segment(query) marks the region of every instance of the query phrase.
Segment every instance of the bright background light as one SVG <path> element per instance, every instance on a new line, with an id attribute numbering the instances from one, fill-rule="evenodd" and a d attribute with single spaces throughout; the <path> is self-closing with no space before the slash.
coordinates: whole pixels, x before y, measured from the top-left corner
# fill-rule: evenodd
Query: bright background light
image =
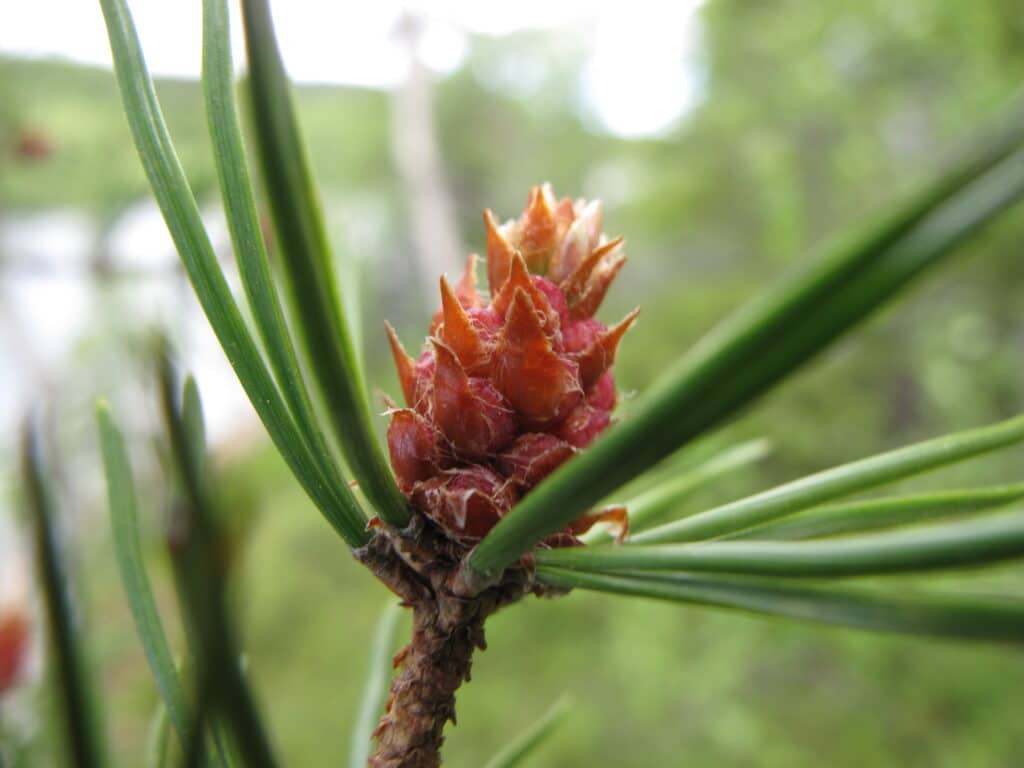
<path id="1" fill-rule="evenodd" d="M 532 0 L 509 3 L 481 3 L 468 0 L 429 2 L 324 3 L 317 0 L 292 0 L 272 4 L 278 36 L 290 75 L 298 81 L 347 84 L 375 88 L 391 88 L 403 80 L 408 61 L 394 27 L 404 13 L 415 13 L 427 22 L 420 51 L 427 65 L 440 72 L 452 71 L 461 63 L 467 49 L 467 33 L 502 36 L 522 29 L 571 27 L 583 31 L 591 47 L 582 85 L 586 102 L 605 129 L 624 136 L 640 136 L 661 133 L 695 103 L 699 88 L 699 29 L 695 19 L 700 0 L 671 3 L 643 0 L 626 3 Z M 109 68 L 110 52 L 98 4 L 81 0 L 35 0 L 5 14 L 0 25 L 0 53 L 34 57 L 53 56 Z M 130 4 L 150 67 L 155 75 L 198 78 L 201 58 L 201 3 L 134 0 Z M 241 62 L 240 28 L 235 14 L 233 35 L 236 60 Z"/>

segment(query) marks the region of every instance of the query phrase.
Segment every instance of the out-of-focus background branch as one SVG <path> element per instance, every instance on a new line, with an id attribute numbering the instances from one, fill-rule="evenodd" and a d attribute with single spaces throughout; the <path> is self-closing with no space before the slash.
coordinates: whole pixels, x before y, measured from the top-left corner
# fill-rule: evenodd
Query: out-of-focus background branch
<path id="1" fill-rule="evenodd" d="M 392 149 L 395 165 L 406 201 L 412 238 L 411 248 L 417 270 L 410 271 L 424 294 L 424 310 L 432 311 L 439 300 L 434 284 L 436 276 L 452 272 L 464 256 L 459 234 L 454 203 L 447 184 L 437 135 L 433 91 L 433 74 L 423 60 L 421 49 L 425 30 L 423 19 L 407 13 L 396 24 L 395 33 L 408 54 L 408 72 L 403 83 L 394 89 L 392 100 Z"/>

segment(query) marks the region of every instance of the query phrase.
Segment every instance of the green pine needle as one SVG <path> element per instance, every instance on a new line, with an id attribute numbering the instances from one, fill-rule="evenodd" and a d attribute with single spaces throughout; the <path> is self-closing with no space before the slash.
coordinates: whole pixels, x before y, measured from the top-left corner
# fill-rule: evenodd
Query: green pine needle
<path id="1" fill-rule="evenodd" d="M 584 589 L 636 597 L 646 597 L 687 604 L 722 607 L 758 614 L 868 630 L 961 640 L 1024 643 L 1024 602 L 963 595 L 904 590 L 859 588 L 836 585 L 730 576 L 680 574 L 676 575 L 614 575 L 538 566 L 537 575 L 540 582 L 566 589 Z"/>
<path id="2" fill-rule="evenodd" d="M 322 212 L 293 107 L 289 85 L 277 45 L 269 9 L 265 0 L 243 0 L 242 7 L 250 72 L 248 82 L 253 115 L 254 132 L 286 276 L 304 345 L 337 439 L 365 495 L 385 521 L 401 526 L 409 521 L 409 512 L 373 430 L 363 374 L 341 302 L 334 266 L 324 227 Z"/>
<path id="3" fill-rule="evenodd" d="M 842 503 L 817 507 L 731 535 L 724 538 L 785 539 L 808 539 L 874 530 L 930 521 L 946 517 L 968 514 L 1004 505 L 1024 498 L 1024 482 L 1010 485 L 895 496 Z"/>
<path id="4" fill-rule="evenodd" d="M 393 600 L 389 600 L 379 617 L 371 646 L 367 667 L 367 675 L 357 716 L 354 721 L 349 749 L 348 768 L 365 768 L 369 760 L 374 731 L 383 714 L 384 703 L 389 691 L 389 683 L 394 670 L 392 661 L 395 634 L 402 614 L 401 607 Z"/>
<path id="5" fill-rule="evenodd" d="M 641 533 L 631 539 L 631 543 L 680 542 L 714 538 L 744 530 L 838 498 L 847 496 L 989 452 L 1005 448 L 1024 441 L 1024 415 L 989 426 L 947 435 L 832 468 L 736 501 L 682 519 Z"/>
<path id="6" fill-rule="evenodd" d="M 191 712 L 158 611 L 145 565 L 140 542 L 136 494 L 124 440 L 106 403 L 102 402 L 97 405 L 96 414 L 107 485 L 115 554 L 131 612 L 145 655 L 165 708 L 166 716 L 183 744 L 189 728 Z"/>
<path id="7" fill-rule="evenodd" d="M 24 430 L 22 445 L 22 473 L 33 532 L 36 566 L 48 623 L 49 642 L 52 650 L 53 678 L 59 690 L 56 700 L 63 719 L 68 743 L 68 755 L 74 768 L 101 768 L 110 762 L 99 699 L 90 679 L 80 628 L 76 626 L 66 565 L 59 546 L 56 531 L 56 499 L 45 469 L 37 429 L 29 423 Z"/>
<path id="8" fill-rule="evenodd" d="M 170 139 L 143 56 L 132 19 L 124 0 L 100 0 L 109 35 L 116 76 L 131 131 L 150 185 L 203 310 L 251 402 L 279 452 L 318 508 L 352 547 L 366 543 L 365 517 L 347 488 L 335 485 L 324 473 L 319 459 L 295 424 L 236 305 L 199 216 L 198 208 Z"/>
<path id="9" fill-rule="evenodd" d="M 673 544 L 539 550 L 535 555 L 537 563 L 550 566 L 610 571 L 695 571 L 795 577 L 816 576 L 844 576 L 893 573 L 955 567 L 988 565 L 1024 556 L 1024 507 L 963 521 L 923 526 L 899 531 L 865 534 L 834 539 L 793 542 L 783 541 L 720 541 Z"/>

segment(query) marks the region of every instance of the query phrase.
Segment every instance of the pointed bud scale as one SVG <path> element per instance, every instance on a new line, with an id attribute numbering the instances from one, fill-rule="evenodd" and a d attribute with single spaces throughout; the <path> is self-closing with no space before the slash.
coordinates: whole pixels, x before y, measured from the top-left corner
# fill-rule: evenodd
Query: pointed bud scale
<path id="1" fill-rule="evenodd" d="M 410 409 L 399 409 L 392 412 L 387 434 L 387 440 L 392 467 L 399 487 L 405 493 L 410 492 L 415 483 L 425 480 L 437 474 L 441 469 L 443 463 L 440 436 L 434 426 L 425 418 Z"/>
<path id="2" fill-rule="evenodd" d="M 599 378 L 595 384 L 586 391 L 585 402 L 593 407 L 611 412 L 617 403 L 617 391 L 613 374 L 610 369 Z"/>
<path id="3" fill-rule="evenodd" d="M 524 290 L 518 288 L 508 312 L 495 359 L 492 377 L 497 387 L 520 415 L 527 426 L 540 427 L 556 423 L 566 416 L 582 397 L 576 363 L 558 355 L 553 349 L 531 300 Z"/>
<path id="4" fill-rule="evenodd" d="M 462 274 L 454 289 L 454 294 L 457 298 L 458 303 L 466 310 L 479 306 L 480 298 L 476 290 L 476 280 L 475 271 L 477 258 L 477 254 L 471 254 L 468 258 Z M 433 316 L 429 329 L 431 334 L 435 334 L 444 320 L 444 310 L 443 306 Z"/>
<path id="5" fill-rule="evenodd" d="M 585 546 L 579 538 L 591 530 L 595 524 L 607 523 L 614 533 L 616 544 L 624 543 L 629 534 L 629 520 L 626 506 L 614 505 L 595 511 L 587 513 L 573 521 L 561 531 L 551 535 L 544 539 L 544 545 L 550 548 L 555 548 Z"/>
<path id="6" fill-rule="evenodd" d="M 453 351 L 468 372 L 479 373 L 487 369 L 490 353 L 481 336 L 473 325 L 468 314 L 443 275 L 440 280 L 443 322 L 438 331 L 439 338 Z"/>
<path id="7" fill-rule="evenodd" d="M 601 235 L 601 231 L 603 215 L 601 200 L 588 201 L 580 200 L 577 206 L 577 218 L 585 222 L 587 229 L 590 248 L 592 249 L 598 246 Z"/>
<path id="8" fill-rule="evenodd" d="M 629 531 L 629 521 L 626 507 L 617 505 L 604 508 L 595 512 L 590 512 L 574 521 L 567 527 L 567 532 L 574 536 L 581 536 L 589 531 L 596 523 L 608 523 L 615 531 L 615 541 L 620 544 L 627 538 Z"/>
<path id="9" fill-rule="evenodd" d="M 468 257 L 462 274 L 455 287 L 455 294 L 463 308 L 470 309 L 479 306 L 481 302 L 476 286 L 476 271 L 478 259 L 478 254 L 471 253 Z"/>
<path id="10" fill-rule="evenodd" d="M 508 276 L 514 250 L 512 246 L 501 231 L 491 210 L 487 209 L 484 213 L 484 219 L 486 231 L 486 253 L 489 289 L 492 297 L 498 293 Z"/>
<path id="11" fill-rule="evenodd" d="M 586 448 L 610 423 L 610 415 L 608 411 L 596 408 L 586 403 L 580 403 L 558 427 L 555 433 L 558 437 L 578 449 Z"/>
<path id="12" fill-rule="evenodd" d="M 616 257 L 624 242 L 623 238 L 619 237 L 593 250 L 578 262 L 570 275 L 562 280 L 560 287 L 566 295 L 570 304 L 576 303 L 584 292 L 594 272 L 603 261 L 610 261 Z"/>
<path id="13" fill-rule="evenodd" d="M 559 249 L 554 253 L 548 273 L 551 279 L 559 283 L 569 277 L 586 256 L 591 253 L 589 236 L 586 222 L 581 219 L 576 219 L 567 231 Z"/>
<path id="14" fill-rule="evenodd" d="M 427 349 L 421 355 L 415 366 L 414 373 L 415 377 L 414 390 L 415 399 L 412 407 L 421 414 L 428 414 L 432 406 L 432 399 L 431 394 L 433 386 L 433 377 L 435 366 L 434 355 L 432 349 Z"/>
<path id="15" fill-rule="evenodd" d="M 411 500 L 415 508 L 439 525 L 441 529 L 451 537 L 464 542 L 475 542 L 484 536 L 511 508 L 516 499 L 516 495 L 511 485 L 492 470 L 482 466 L 475 466 L 449 470 L 418 484 L 412 491 Z"/>
<path id="16" fill-rule="evenodd" d="M 610 261 L 602 263 L 595 271 L 591 278 L 585 291 L 576 303 L 570 305 L 570 317 L 575 320 L 593 316 L 601 304 L 608 289 L 619 271 L 625 263 L 626 259 L 624 254 L 618 254 Z"/>
<path id="17" fill-rule="evenodd" d="M 551 549 L 577 547 L 585 546 L 581 540 L 567 530 L 563 530 L 550 535 L 542 540 L 542 546 Z M 534 587 L 534 594 L 540 596 L 545 593 Z"/>
<path id="18" fill-rule="evenodd" d="M 468 376 L 452 350 L 437 340 L 433 340 L 436 361 L 433 390 L 433 418 L 460 458 L 479 459 L 492 455 L 509 444 L 515 436 L 516 424 L 513 414 L 500 394 L 488 380 Z"/>
<path id="19" fill-rule="evenodd" d="M 556 230 L 555 205 L 549 185 L 531 188 L 528 205 L 520 221 L 520 238 L 518 246 L 531 272 L 542 274 L 546 272 L 548 264 L 556 246 Z"/>
<path id="20" fill-rule="evenodd" d="M 416 362 L 406 352 L 394 328 L 385 321 L 386 330 L 398 376 L 407 406 L 413 406 L 416 401 Z"/>
<path id="21" fill-rule="evenodd" d="M 561 242 L 566 236 L 576 217 L 574 202 L 568 197 L 564 197 L 558 203 L 555 209 L 556 235 L 556 241 Z"/>
<path id="22" fill-rule="evenodd" d="M 501 474 L 521 486 L 532 488 L 576 453 L 575 449 L 567 443 L 550 434 L 542 433 L 527 433 L 520 436 L 507 450 L 497 457 L 495 464 Z"/>
<path id="23" fill-rule="evenodd" d="M 500 292 L 493 298 L 492 305 L 497 312 L 503 317 L 507 317 L 508 312 L 517 291 L 524 291 L 529 297 L 535 309 L 544 316 L 544 329 L 550 333 L 554 332 L 557 313 L 548 300 L 545 294 L 534 281 L 521 254 L 517 251 L 513 256 L 507 278 Z"/>
<path id="24" fill-rule="evenodd" d="M 589 389 L 613 364 L 618 346 L 625 334 L 635 321 L 639 313 L 639 307 L 628 314 L 622 321 L 593 340 L 588 347 L 574 356 L 579 365 L 581 383 L 584 389 Z"/>

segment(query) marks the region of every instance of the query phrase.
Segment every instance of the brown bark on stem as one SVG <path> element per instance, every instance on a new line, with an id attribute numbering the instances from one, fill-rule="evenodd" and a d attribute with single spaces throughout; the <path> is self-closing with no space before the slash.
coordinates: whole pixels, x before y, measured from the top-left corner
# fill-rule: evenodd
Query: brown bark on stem
<path id="1" fill-rule="evenodd" d="M 413 610 L 413 634 L 411 642 L 394 660 L 401 671 L 393 682 L 386 711 L 376 731 L 377 747 L 368 764 L 373 768 L 435 768 L 439 766 L 444 727 L 448 720 L 455 721 L 455 695 L 462 682 L 469 679 L 473 651 L 485 648 L 484 625 L 486 618 L 504 605 L 515 602 L 529 592 L 532 586 L 532 571 L 524 566 L 510 569 L 498 584 L 478 594 L 467 594 L 459 588 L 458 572 L 467 549 L 443 536 L 426 520 L 416 515 L 409 527 L 401 531 L 381 526 L 371 542 L 354 554 Z"/>

